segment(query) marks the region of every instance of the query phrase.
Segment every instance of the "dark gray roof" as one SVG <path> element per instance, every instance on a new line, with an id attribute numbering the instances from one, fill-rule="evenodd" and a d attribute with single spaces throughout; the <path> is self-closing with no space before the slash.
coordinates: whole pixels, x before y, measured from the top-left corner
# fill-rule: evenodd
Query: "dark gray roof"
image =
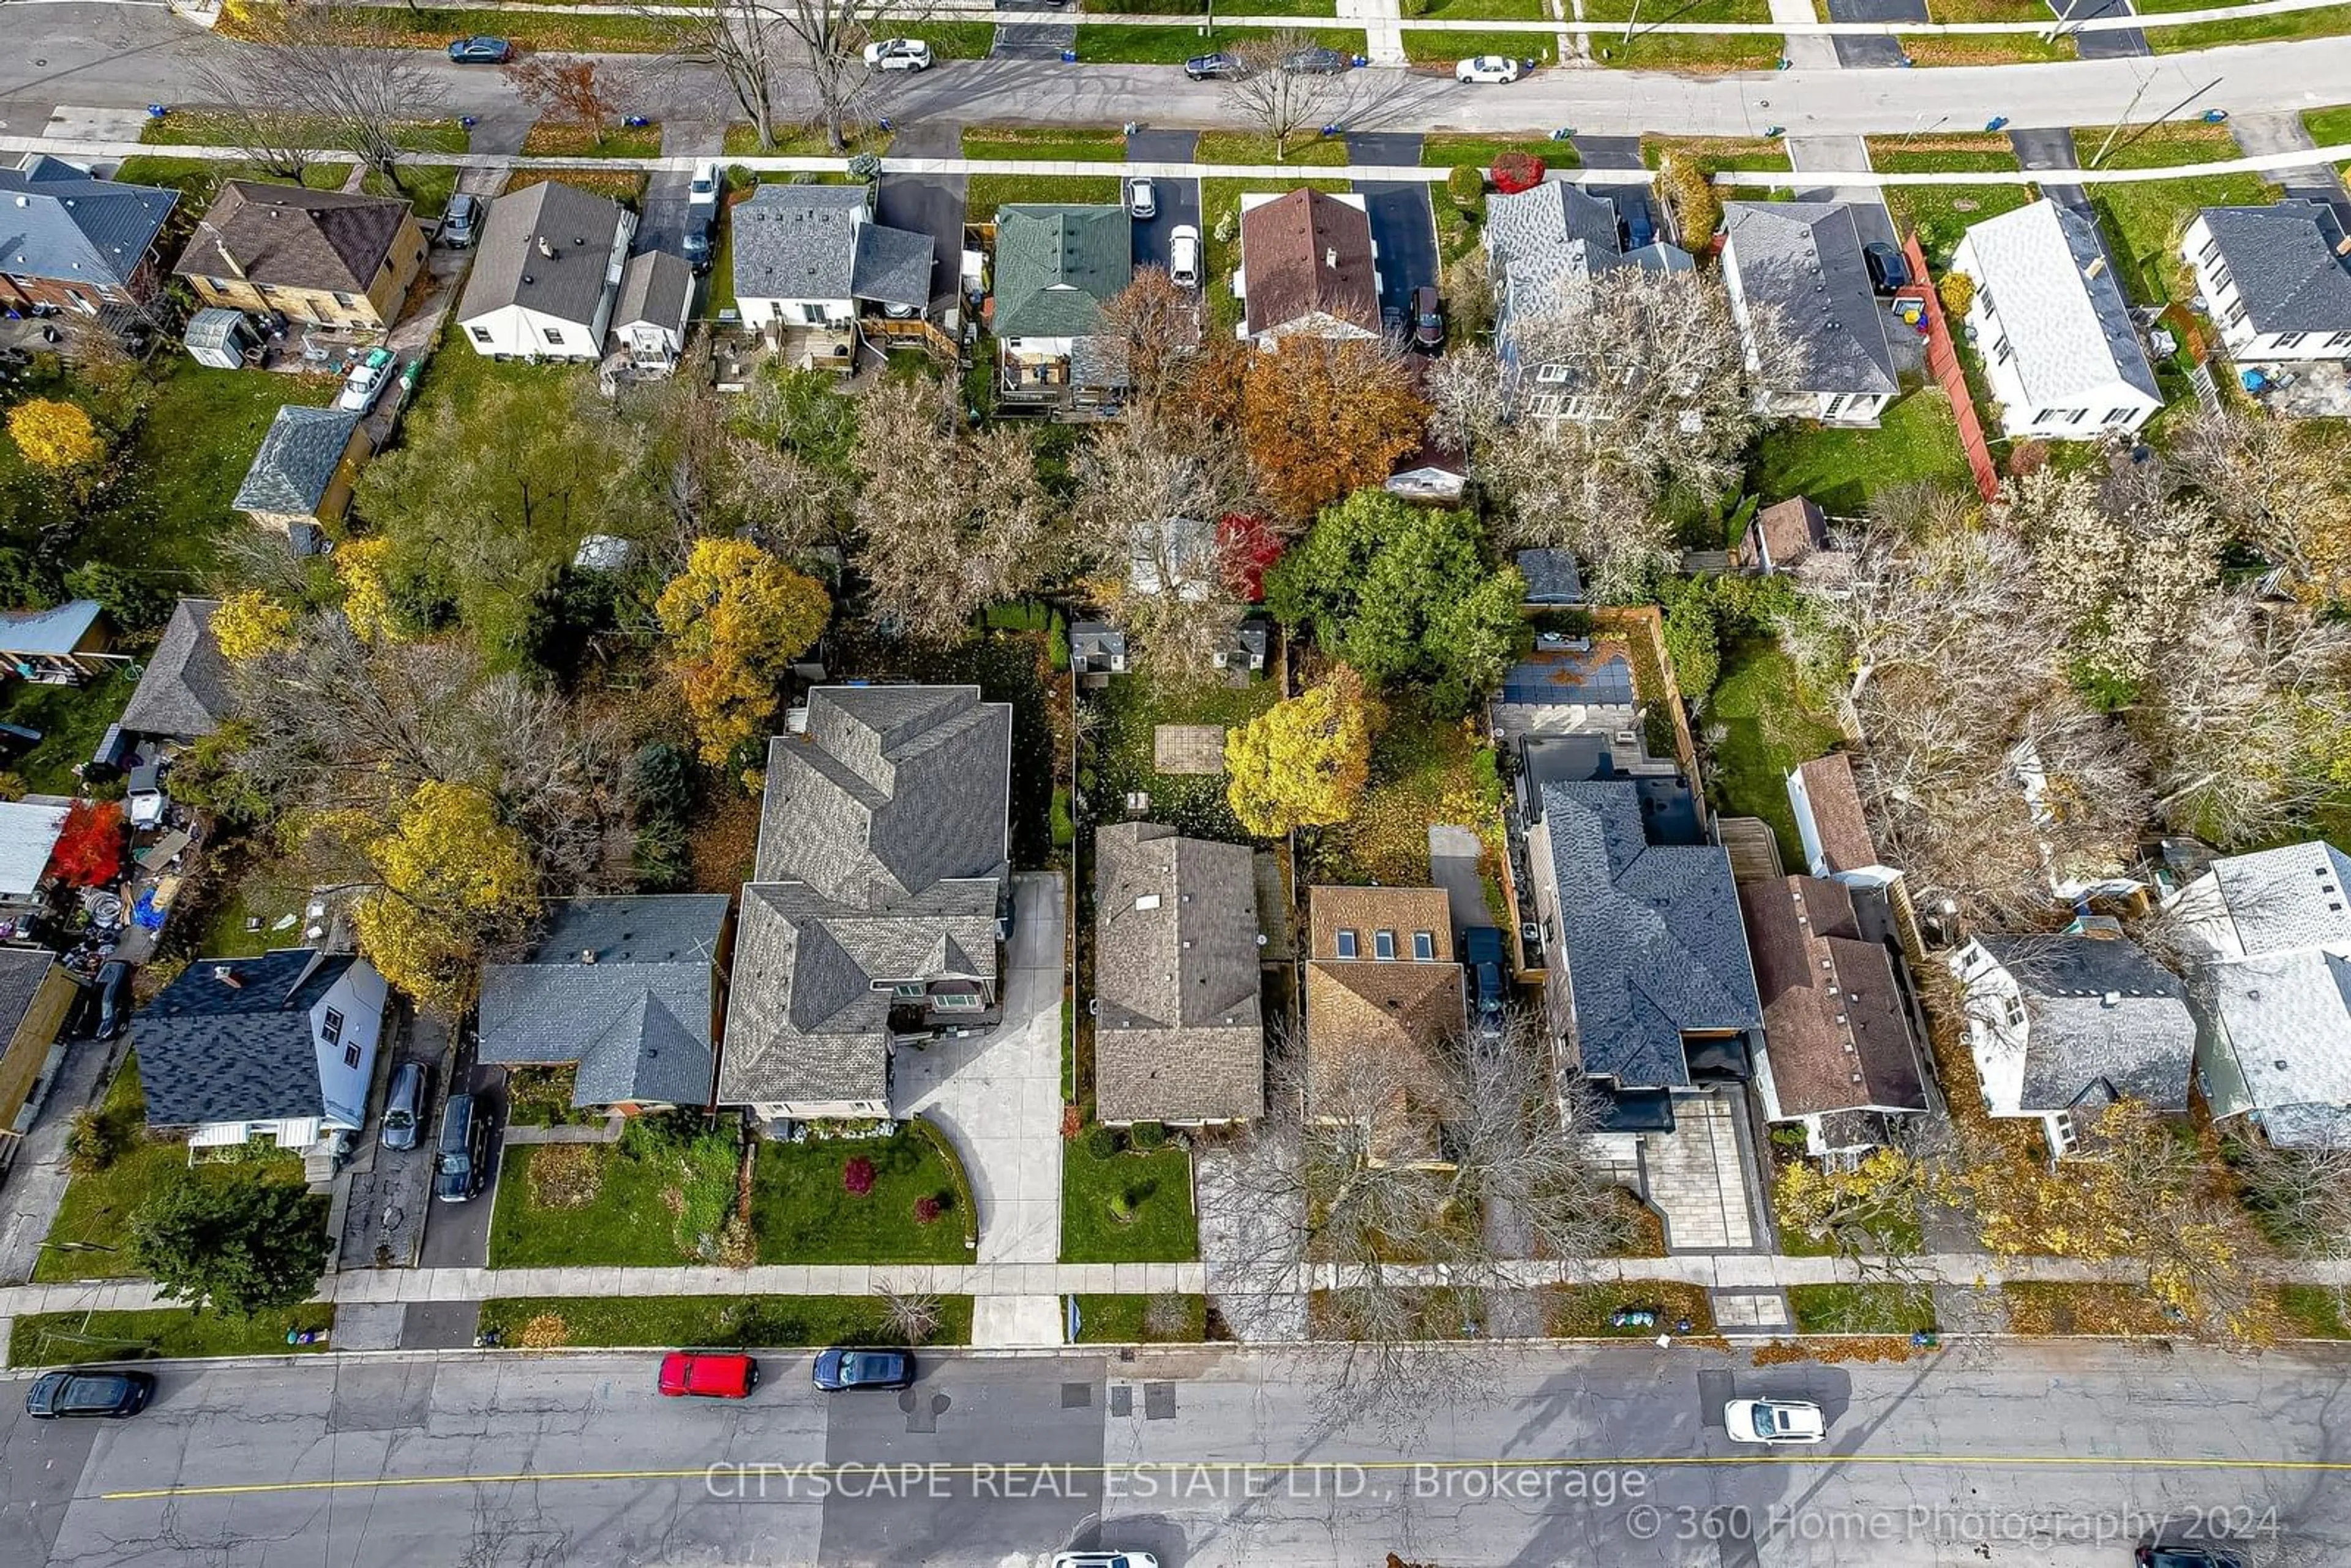
<path id="1" fill-rule="evenodd" d="M 1259 952 L 1252 852 L 1242 846 L 1180 837 L 1168 826 L 1132 822 L 1103 827 L 1096 833 L 1095 1050 L 1098 1114 L 1106 1121 L 1216 1121 L 1258 1117 L 1264 1112 L 1264 1050 L 1259 1002 Z"/>
<path id="2" fill-rule="evenodd" d="M 1525 602 L 1559 605 L 1581 604 L 1584 597 L 1578 564 L 1573 551 L 1555 549 L 1532 549 L 1518 550 L 1513 559 L 1527 584 Z"/>
<path id="3" fill-rule="evenodd" d="M 860 226 L 852 287 L 854 298 L 919 309 L 927 306 L 931 298 L 930 281 L 933 265 L 933 241 L 929 235 L 890 227 L 869 222 Z"/>
<path id="4" fill-rule="evenodd" d="M 215 599 L 181 599 L 119 722 L 127 732 L 191 740 L 216 731 L 233 706 L 229 668 L 211 631 L 212 617 L 221 602 Z"/>
<path id="5" fill-rule="evenodd" d="M 1748 301 L 1775 308 L 1784 330 L 1805 350 L 1808 363 L 1800 386 L 1774 390 L 1835 394 L 1891 394 L 1899 391 L 1897 372 L 1885 331 L 1886 314 L 1874 295 L 1863 259 L 1861 237 L 1847 204 L 1799 202 L 1725 203 L 1729 251 L 1735 260 L 1741 293 Z"/>
<path id="6" fill-rule="evenodd" d="M 1758 1030 L 1761 1018 L 1737 893 L 1726 851 L 1714 845 L 1649 845 L 1645 839 L 1640 795 L 1631 780 L 1546 782 L 1541 795 L 1552 855 L 1535 873 L 1555 881 L 1563 955 L 1572 988 L 1577 1042 L 1586 1073 L 1614 1078 L 1625 1088 L 1671 1087 L 1689 1082 L 1682 1039 L 1686 1032 Z"/>
<path id="7" fill-rule="evenodd" d="M 229 181 L 222 189 L 173 268 L 179 276 L 236 277 L 256 284 L 365 294 L 373 286 L 404 232 L 413 234 L 413 208 L 408 200 L 246 181 Z"/>
<path id="8" fill-rule="evenodd" d="M 602 298 L 607 267 L 627 213 L 617 203 L 551 179 L 493 202 L 456 318 L 463 323 L 515 304 L 562 321 L 590 328 Z M 539 251 L 541 238 L 552 256 Z"/>
<path id="9" fill-rule="evenodd" d="M 297 405 L 281 406 L 232 503 L 238 510 L 281 514 L 312 513 L 329 490 L 349 443 L 362 416 L 359 413 Z"/>
<path id="10" fill-rule="evenodd" d="M 61 654 L 74 652 L 103 613 L 103 607 L 95 600 L 75 599 L 47 609 L 0 612 L 0 654 Z"/>
<path id="11" fill-rule="evenodd" d="M 28 277 L 115 287 L 126 286 L 139 268 L 179 196 L 175 191 L 94 179 L 83 171 L 44 154 L 32 154 L 16 169 L 0 170 L 0 271 Z"/>
<path id="12" fill-rule="evenodd" d="M 692 268 L 680 256 L 666 252 L 646 250 L 631 257 L 625 267 L 611 324 L 615 329 L 638 321 L 650 321 L 673 330 L 683 330 L 694 287 Z"/>
<path id="13" fill-rule="evenodd" d="M 0 948 L 0 1046 L 4 1046 L 20 1028 L 43 983 L 56 963 L 55 955 L 45 949 L 8 946 Z"/>
<path id="14" fill-rule="evenodd" d="M 1975 939 L 2023 991 L 2029 1017 L 2020 1110 L 2051 1112 L 2131 1096 L 2163 1110 L 2185 1110 L 2197 1029 L 2181 982 L 2133 943 L 2117 935 L 2064 933 L 2053 935 L 1984 935 Z"/>
<path id="15" fill-rule="evenodd" d="M 308 949 L 279 949 L 256 957 L 201 958 L 187 967 L 135 1017 L 131 1036 L 150 1125 L 159 1127 L 323 1116 L 326 1111 L 309 1011 L 357 959 Z M 224 967 L 235 977 L 234 986 L 217 976 Z"/>
<path id="16" fill-rule="evenodd" d="M 999 877 L 1007 865 L 1011 711 L 1008 704 L 981 702 L 977 686 L 822 686 L 810 693 L 807 733 L 771 739 L 755 881 L 808 883 L 827 898 L 852 908 L 886 908 L 944 880 Z"/>
<path id="17" fill-rule="evenodd" d="M 528 960 L 484 967 L 479 1018 L 479 1060 L 487 1063 L 576 1063 L 574 1104 L 585 1107 L 632 1103 L 700 1106 L 708 1103 L 713 1082 L 714 970 L 731 901 L 726 895 L 684 894 L 572 899 L 549 904 L 548 926 Z"/>
<path id="18" fill-rule="evenodd" d="M 734 284 L 737 298 L 771 298 L 820 300 L 852 298 L 855 264 L 855 225 L 871 200 L 865 186 L 762 184 L 732 210 Z"/>
<path id="19" fill-rule="evenodd" d="M 2345 235 L 2331 207 L 2313 200 L 2289 199 L 2263 207 L 2207 207 L 2200 212 L 2245 307 L 2247 324 L 2259 332 L 2351 330 L 2351 272 L 2335 250 Z"/>

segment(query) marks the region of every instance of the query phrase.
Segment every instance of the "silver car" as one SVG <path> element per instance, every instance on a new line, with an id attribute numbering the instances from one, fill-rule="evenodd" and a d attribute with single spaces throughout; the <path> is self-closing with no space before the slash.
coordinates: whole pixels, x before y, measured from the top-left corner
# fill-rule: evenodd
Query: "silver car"
<path id="1" fill-rule="evenodd" d="M 392 1150 L 407 1150 L 415 1146 L 426 1091 L 426 1070 L 423 1063 L 403 1061 L 396 1069 L 391 1082 L 381 1127 L 380 1141 L 382 1147 Z"/>

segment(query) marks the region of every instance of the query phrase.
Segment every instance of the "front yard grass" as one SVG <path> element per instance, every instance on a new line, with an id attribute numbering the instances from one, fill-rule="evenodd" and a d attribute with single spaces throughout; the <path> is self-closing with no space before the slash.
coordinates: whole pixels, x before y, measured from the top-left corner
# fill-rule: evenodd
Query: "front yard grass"
<path id="1" fill-rule="evenodd" d="M 1631 1280 L 1607 1284 L 1551 1286 L 1547 1293 L 1544 1332 L 1551 1337 L 1649 1339 L 1660 1333 L 1680 1334 L 1679 1322 L 1688 1321 L 1690 1335 L 1708 1335 L 1716 1332 L 1708 1294 L 1703 1288 L 1687 1281 L 1661 1280 Z M 1610 1321 L 1619 1310 L 1645 1310 L 1657 1313 L 1655 1325 L 1618 1327 Z"/>
<path id="2" fill-rule="evenodd" d="M 1503 852 L 1500 822 L 1501 786 L 1492 749 L 1479 743 L 1473 721 L 1431 715 L 1415 694 L 1404 691 L 1392 699 L 1373 747 L 1370 784 L 1356 815 L 1344 823 L 1301 831 L 1306 880 L 1311 883 L 1426 886 L 1431 874 L 1426 828 L 1434 823 L 1459 824 L 1478 832 L 1496 867 Z"/>
<path id="3" fill-rule="evenodd" d="M 1508 138 L 1471 133 L 1435 132 L 1424 137 L 1420 162 L 1425 167 L 1454 167 L 1470 164 L 1489 171 L 1499 157 L 1508 152 L 1522 152 L 1541 159 L 1549 169 L 1581 168 L 1580 156 L 1572 141 L 1543 137 Z"/>
<path id="4" fill-rule="evenodd" d="M 1500 30 L 1492 31 L 1416 29 L 1407 25 L 1401 32 L 1402 46 L 1408 60 L 1419 64 L 1449 64 L 1476 56 L 1495 55 L 1524 60 L 1532 59 L 1540 66 L 1553 65 L 1557 59 L 1557 34 L 1547 32 Z"/>
<path id="5" fill-rule="evenodd" d="M 1141 25 L 1079 26 L 1075 48 L 1081 62 L 1100 63 L 1179 64 L 1196 56 L 1276 37 L 1279 30 L 1260 27 L 1217 26 L 1210 37 L 1202 37 L 1196 23 L 1185 22 L 1157 26 Z M 1364 52 L 1365 34 L 1358 28 L 1315 27 L 1300 29 L 1310 40 L 1352 57 Z"/>
<path id="6" fill-rule="evenodd" d="M 1198 1256 L 1197 1224 L 1194 1211 L 1190 1150 L 1180 1144 L 1169 1143 L 1151 1151 L 1120 1148 L 1105 1156 L 1094 1153 L 1092 1129 L 1087 1136 L 1064 1143 L 1061 1260 L 1073 1263 L 1186 1261 Z M 1113 1205 L 1122 1197 L 1129 1208 L 1128 1218 L 1119 1218 Z M 1122 1145 L 1133 1134 L 1120 1134 Z"/>
<path id="7" fill-rule="evenodd" d="M 1121 198 L 1119 175 L 1080 176 L 1025 174 L 974 174 L 967 178 L 966 202 L 967 217 L 973 223 L 994 223 L 998 209 L 1008 204 L 1025 204 L 1115 205 Z"/>
<path id="8" fill-rule="evenodd" d="M 1196 1343 L 1205 1341 L 1207 1330 L 1207 1301 L 1204 1295 L 1172 1293 L 1155 1296 L 1138 1294 L 1082 1294 L 1076 1297 L 1080 1317 L 1078 1343 Z"/>
<path id="9" fill-rule="evenodd" d="M 1773 68 L 1784 51 L 1784 39 L 1771 34 L 1693 35 L 1635 31 L 1628 43 L 1621 31 L 1590 36 L 1593 57 L 1615 68 L 1682 69 L 1700 74 Z M 1693 5 L 1667 10 L 1642 5 L 1641 17 L 1648 22 L 1763 24 L 1772 20 L 1768 0 L 1700 0 Z M 1622 22 L 1633 17 L 1635 0 L 1586 0 L 1583 15 L 1592 22 Z"/>
<path id="10" fill-rule="evenodd" d="M 1808 496 L 1831 515 L 1857 516 L 1865 510 L 1869 495 L 1881 488 L 1915 480 L 1959 485 L 1971 483 L 1949 398 L 1937 387 L 1912 392 L 1889 407 L 1876 429 L 1849 429 L 1796 422 L 1770 432 L 1758 444 L 1750 466 L 1749 488 L 1769 497 Z"/>
<path id="11" fill-rule="evenodd" d="M 964 158 L 1055 162 L 1123 162 L 1127 154 L 1123 131 L 1114 127 L 966 127 L 961 133 L 961 152 Z"/>
<path id="12" fill-rule="evenodd" d="M 9 1364 L 15 1369 L 137 1360 L 314 1354 L 331 1349 L 331 1336 L 305 1345 L 288 1343 L 289 1332 L 330 1332 L 335 1310 L 331 1304 L 306 1302 L 289 1309 L 259 1312 L 248 1318 L 214 1311 L 199 1313 L 182 1309 L 32 1314 L 16 1319 L 8 1341 Z"/>
<path id="13" fill-rule="evenodd" d="M 955 1178 L 929 1140 L 910 1126 L 886 1138 L 810 1139 L 796 1145 L 764 1139 L 757 1145 L 753 1172 L 752 1222 L 760 1263 L 959 1263 L 967 1260 Z M 846 1190 L 843 1173 L 851 1160 L 870 1161 L 874 1176 L 870 1191 L 858 1197 Z M 928 1225 L 915 1219 L 914 1205 L 925 1197 L 939 1200 L 942 1213 Z"/>
<path id="14" fill-rule="evenodd" d="M 2256 173 L 2245 172 L 2189 178 L 2126 182 L 2089 186 L 2087 191 L 2135 303 L 2162 305 L 2193 293 L 2187 264 L 2179 252 L 2179 241 L 2198 210 L 2207 205 L 2265 204 L 2276 199 L 2281 191 Z"/>
<path id="15" fill-rule="evenodd" d="M 2317 144 L 2323 147 L 2351 144 L 2351 105 L 2303 111 L 2302 118 L 2304 125 Z"/>
<path id="16" fill-rule="evenodd" d="M 503 1297 L 483 1301 L 478 1323 L 484 1333 L 496 1332 L 507 1346 L 763 1348 L 898 1343 L 885 1333 L 883 1303 L 874 1297 L 763 1294 L 622 1298 Z M 971 1333 L 972 1298 L 967 1295 L 940 1296 L 940 1326 L 925 1343 L 936 1345 L 967 1345 Z"/>
<path id="17" fill-rule="evenodd" d="M 543 120 L 531 125 L 519 150 L 524 156 L 651 159 L 661 156 L 663 129 L 657 122 L 640 127 L 623 125 L 598 127 L 551 122 Z"/>
<path id="18" fill-rule="evenodd" d="M 1787 1292 L 1793 1326 L 1798 1333 L 1848 1335 L 1907 1334 L 1934 1331 L 1937 1322 L 1931 1287 L 1870 1283 L 1837 1283 L 1791 1286 Z"/>
<path id="19" fill-rule="evenodd" d="M 1772 640 L 1756 637 L 1724 649 L 1719 675 L 1702 717 L 1708 758 L 1708 794 L 1719 813 L 1759 818 L 1770 824 L 1778 839 L 1784 868 L 1801 871 L 1802 852 L 1786 791 L 1786 775 L 1798 765 L 1827 753 L 1843 737 L 1833 721 L 1806 703 L 1795 662 Z"/>
<path id="20" fill-rule="evenodd" d="M 510 1145 L 501 1155 L 487 1251 L 491 1268 L 586 1266 L 665 1267 L 708 1260 L 695 1241 L 699 1234 L 715 1234 L 731 1209 L 735 1191 L 734 1139 L 728 1133 L 695 1134 L 641 1118 L 631 1123 L 619 1144 Z"/>
<path id="21" fill-rule="evenodd" d="M 1240 842 L 1251 840 L 1230 811 L 1225 775 L 1165 775 L 1154 770 L 1153 732 L 1159 724 L 1238 726 L 1268 710 L 1280 695 L 1270 676 L 1258 676 L 1238 688 L 1214 682 L 1187 685 L 1175 681 L 1114 680 L 1092 698 L 1102 713 L 1090 757 L 1081 760 L 1078 781 L 1086 816 L 1100 821 L 1125 821 L 1129 795 L 1148 795 L 1150 803 L 1134 815 L 1174 826 L 1187 835 Z"/>
<path id="22" fill-rule="evenodd" d="M 1693 161 L 1710 176 L 1719 171 L 1791 172 L 1792 165 L 1784 142 L 1773 137 L 1720 138 L 1646 135 L 1640 140 L 1645 165 L 1651 170 L 1662 169 L 1668 156 Z"/>

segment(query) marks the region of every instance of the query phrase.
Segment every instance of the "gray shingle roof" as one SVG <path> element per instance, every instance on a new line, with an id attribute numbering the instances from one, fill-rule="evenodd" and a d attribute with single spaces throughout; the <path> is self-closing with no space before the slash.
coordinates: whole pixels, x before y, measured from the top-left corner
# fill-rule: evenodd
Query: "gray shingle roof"
<path id="1" fill-rule="evenodd" d="M 46 609 L 0 612 L 0 654 L 63 654 L 75 651 L 103 613 L 103 607 L 95 600 L 77 599 Z"/>
<path id="2" fill-rule="evenodd" d="M 1511 286 L 1515 308 L 1540 311 L 1564 304 L 1562 288 L 1571 282 L 1621 265 L 1617 215 L 1613 203 L 1564 182 L 1546 182 L 1520 193 L 1490 194 L 1487 205 L 1486 243 L 1496 269 Z"/>
<path id="3" fill-rule="evenodd" d="M 287 404 L 280 408 L 231 505 L 239 510 L 282 514 L 313 513 L 325 497 L 361 414 L 355 412 Z"/>
<path id="4" fill-rule="evenodd" d="M 919 309 L 927 307 L 931 295 L 930 282 L 933 267 L 933 242 L 930 235 L 890 227 L 869 222 L 860 226 L 852 290 L 856 298 Z"/>
<path id="5" fill-rule="evenodd" d="M 618 204 L 553 179 L 494 201 L 456 318 L 464 323 L 514 304 L 583 328 L 592 327 L 603 293 L 606 273 L 626 213 Z M 552 255 L 542 254 L 538 244 L 543 238 Z"/>
<path id="6" fill-rule="evenodd" d="M 200 959 L 185 969 L 133 1019 L 132 1041 L 151 1127 L 324 1116 L 326 1108 L 308 1011 L 358 959 L 306 949 L 279 949 L 257 957 Z M 233 987 L 215 977 L 218 967 L 228 967 L 239 983 Z"/>
<path id="7" fill-rule="evenodd" d="M 181 599 L 119 722 L 129 732 L 191 740 L 215 732 L 233 706 L 229 668 L 212 633 L 211 621 L 221 601 L 210 599 Z"/>
<path id="8" fill-rule="evenodd" d="M 0 270 L 28 277 L 119 287 L 127 285 L 140 267 L 179 196 L 175 191 L 94 179 L 84 172 L 47 155 L 31 154 L 18 169 L 0 170 Z"/>
<path id="9" fill-rule="evenodd" d="M 1885 330 L 1886 317 L 1873 293 L 1862 256 L 1862 242 L 1850 209 L 1845 204 L 1808 202 L 1725 203 L 1729 254 L 1733 257 L 1744 298 L 1776 309 L 1784 330 L 1805 350 L 1808 363 L 1800 386 L 1779 390 L 1832 394 L 1891 394 L 1899 391 L 1897 372 Z"/>
<path id="10" fill-rule="evenodd" d="M 1102 330 L 1101 304 L 1119 293 L 1132 279 L 1132 222 L 1122 206 L 1012 204 L 998 209 L 995 263 L 993 329 L 998 337 L 1089 337 Z"/>
<path id="11" fill-rule="evenodd" d="M 648 251 L 631 256 L 625 267 L 611 324 L 616 329 L 639 321 L 652 322 L 674 331 L 683 329 L 694 287 L 692 268 L 682 257 L 670 252 Z"/>
<path id="12" fill-rule="evenodd" d="M 1547 782 L 1541 796 L 1552 857 L 1535 872 L 1555 882 L 1562 942 L 1576 1015 L 1576 1038 L 1586 1073 L 1615 1078 L 1623 1088 L 1671 1088 L 1689 1082 L 1682 1039 L 1686 1032 L 1758 1030 L 1762 1019 L 1727 852 L 1713 845 L 1651 846 L 1646 841 L 1637 787 L 1626 780 Z"/>
<path id="13" fill-rule="evenodd" d="M 1581 604 L 1584 595 L 1576 557 L 1570 550 L 1555 549 L 1531 549 L 1516 551 L 1514 561 L 1527 583 L 1526 602 L 1556 605 Z"/>
<path id="14" fill-rule="evenodd" d="M 2333 248 L 2344 237 L 2333 213 L 2324 203 L 2287 199 L 2265 207 L 2207 207 L 2200 211 L 2245 306 L 2247 322 L 2259 332 L 2351 331 L 2351 273 Z"/>
<path id="15" fill-rule="evenodd" d="M 731 901 L 726 895 L 686 894 L 573 899 L 550 904 L 547 928 L 528 960 L 484 966 L 479 1020 L 479 1061 L 498 1063 L 576 1063 L 574 1105 L 586 1106 L 634 1103 L 700 1106 L 708 1103 L 713 1081 L 714 970 Z"/>
<path id="16" fill-rule="evenodd" d="M 2023 991 L 2028 1013 L 2021 1110 L 2051 1112 L 2131 1096 L 2163 1110 L 2185 1110 L 2197 1032 L 2181 982 L 2134 944 L 2118 936 L 2066 933 L 2053 935 L 1985 935 L 1976 940 Z"/>
<path id="17" fill-rule="evenodd" d="M 866 210 L 870 197 L 865 187 L 763 183 L 732 210 L 734 282 L 737 297 L 809 299 L 853 298 L 856 220 Z"/>
<path id="18" fill-rule="evenodd" d="M 2046 198 L 1970 226 L 1965 235 L 1979 288 L 1987 292 L 2011 349 L 2011 366 L 2036 407 L 2054 407 L 2109 387 L 2117 380 L 2159 402 L 2161 396 L 2093 222 Z"/>
<path id="19" fill-rule="evenodd" d="M 1007 863 L 1011 712 L 1008 704 L 981 702 L 977 686 L 820 686 L 810 695 L 808 734 L 771 738 L 755 881 L 806 881 L 828 898 L 852 907 L 884 907 L 949 878 L 1000 877 Z"/>
<path id="20" fill-rule="evenodd" d="M 1145 822 L 1107 825 L 1096 833 L 1096 1082 L 1099 1115 L 1108 1121 L 1246 1119 L 1264 1113 L 1264 1049 L 1260 1012 L 1259 934 L 1251 851 L 1242 846 L 1178 837 L 1173 828 Z"/>
<path id="21" fill-rule="evenodd" d="M 2212 866 L 2228 917 L 2246 954 L 2282 952 L 2315 945 L 2351 946 L 2351 857 L 2324 841 L 2315 841 L 2216 860 Z"/>

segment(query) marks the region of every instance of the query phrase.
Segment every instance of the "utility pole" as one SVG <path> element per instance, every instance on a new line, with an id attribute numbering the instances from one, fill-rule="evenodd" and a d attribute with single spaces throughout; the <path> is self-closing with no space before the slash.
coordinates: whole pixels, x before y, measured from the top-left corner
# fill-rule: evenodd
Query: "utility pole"
<path id="1" fill-rule="evenodd" d="M 2217 88 L 2224 78 L 2216 78 L 2181 100 L 2164 113 L 2148 121 L 2121 144 L 2123 148 L 2127 148 Z M 2124 121 L 2111 129 L 2098 153 L 2089 166 L 2094 169 L 2101 166 L 2116 139 L 2127 126 L 2130 109 L 2134 109 L 2154 78 L 2150 76 L 2126 110 Z"/>
<path id="2" fill-rule="evenodd" d="M 2155 79 L 2152 74 L 2142 81 L 2116 125 L 2110 129 L 2105 139 L 2087 166 L 2095 170 L 2101 166 L 2117 135 L 2128 126 L 2131 115 Z"/>
<path id="3" fill-rule="evenodd" d="M 1931 133 L 1948 122 L 1950 117 L 1947 115 L 1938 118 L 1932 126 L 1923 126 L 1924 117 L 1923 111 L 1914 122 L 1913 128 L 1904 135 L 1898 146 L 1907 147 L 1912 140 L 1922 133 Z"/>

